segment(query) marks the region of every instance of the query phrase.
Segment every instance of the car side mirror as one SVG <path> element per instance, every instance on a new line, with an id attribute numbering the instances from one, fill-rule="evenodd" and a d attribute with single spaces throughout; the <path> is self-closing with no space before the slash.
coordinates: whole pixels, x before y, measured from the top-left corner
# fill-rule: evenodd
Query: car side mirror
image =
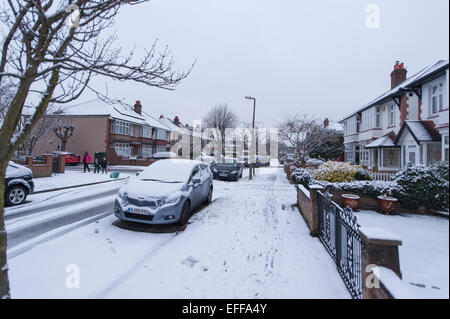
<path id="1" fill-rule="evenodd" d="M 194 185 L 197 184 L 201 183 L 201 180 L 198 178 L 193 179 L 192 181 Z"/>

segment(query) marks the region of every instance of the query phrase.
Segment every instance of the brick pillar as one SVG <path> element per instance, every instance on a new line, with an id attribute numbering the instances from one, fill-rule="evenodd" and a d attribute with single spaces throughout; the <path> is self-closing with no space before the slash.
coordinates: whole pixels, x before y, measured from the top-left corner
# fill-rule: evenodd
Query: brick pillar
<path id="1" fill-rule="evenodd" d="M 59 154 L 58 159 L 58 173 L 64 173 L 65 171 L 65 155 L 61 154 Z"/>
<path id="2" fill-rule="evenodd" d="M 44 160 L 47 167 L 48 172 L 49 170 L 50 176 L 51 176 L 53 169 L 53 155 L 47 154 L 42 155 L 42 157 Z"/>
<path id="3" fill-rule="evenodd" d="M 367 266 L 372 265 L 381 266 L 392 270 L 401 280 L 402 276 L 400 269 L 399 253 L 398 246 L 402 245 L 402 241 L 395 235 L 383 229 L 379 228 L 361 227 L 359 230 L 362 242 L 361 259 L 362 288 L 363 299 L 370 299 L 377 298 L 380 294 L 377 290 L 378 288 L 368 288 L 366 285 L 366 279 L 371 273 Z"/>
<path id="4" fill-rule="evenodd" d="M 310 234 L 311 236 L 316 237 L 318 236 L 318 226 L 319 228 L 318 222 L 319 218 L 318 217 L 318 196 L 317 192 L 325 189 L 322 186 L 318 185 L 312 185 L 308 188 L 310 188 L 310 193 L 311 205 L 312 213 L 311 217 Z"/>
<path id="5" fill-rule="evenodd" d="M 33 160 L 33 156 L 27 156 L 26 159 L 26 164 L 30 169 L 32 168 Z"/>

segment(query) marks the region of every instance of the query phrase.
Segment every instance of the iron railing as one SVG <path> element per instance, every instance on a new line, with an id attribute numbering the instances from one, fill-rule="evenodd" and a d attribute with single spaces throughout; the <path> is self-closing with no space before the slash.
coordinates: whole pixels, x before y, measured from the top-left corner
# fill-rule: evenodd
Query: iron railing
<path id="1" fill-rule="evenodd" d="M 332 201 L 329 193 L 318 192 L 318 214 L 319 238 L 335 262 L 339 273 L 353 298 L 358 299 L 362 298 L 361 258 L 361 239 L 358 230 L 357 220 L 349 206 L 344 209 Z"/>

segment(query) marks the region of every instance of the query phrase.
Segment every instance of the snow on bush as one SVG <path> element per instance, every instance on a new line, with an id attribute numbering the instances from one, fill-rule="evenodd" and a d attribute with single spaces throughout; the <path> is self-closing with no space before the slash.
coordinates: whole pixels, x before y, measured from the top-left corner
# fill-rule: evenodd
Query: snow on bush
<path id="1" fill-rule="evenodd" d="M 314 176 L 316 180 L 326 181 L 333 183 L 350 182 L 356 180 L 370 180 L 372 179 L 368 172 L 364 170 L 361 166 L 353 165 L 347 162 L 336 162 L 330 161 L 323 164 L 315 171 Z"/>
<path id="2" fill-rule="evenodd" d="M 427 167 L 422 165 L 417 165 L 415 166 L 409 165 L 394 176 L 393 180 L 399 187 L 392 191 L 393 196 L 397 197 L 401 202 L 403 206 L 414 209 L 422 205 L 430 209 L 449 209 L 449 197 L 448 164 L 446 169 L 445 167 L 445 163 Z"/>
<path id="3" fill-rule="evenodd" d="M 295 183 L 300 184 L 306 187 L 308 187 L 313 179 L 313 177 L 309 171 L 303 168 L 297 168 L 293 173 L 291 176 L 292 181 Z"/>

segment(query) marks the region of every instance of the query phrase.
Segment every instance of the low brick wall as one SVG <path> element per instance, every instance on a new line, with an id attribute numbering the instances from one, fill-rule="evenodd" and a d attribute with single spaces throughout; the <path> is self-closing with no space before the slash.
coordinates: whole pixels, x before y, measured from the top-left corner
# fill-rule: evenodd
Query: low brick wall
<path id="1" fill-rule="evenodd" d="M 107 156 L 107 160 L 109 165 L 117 165 L 138 166 L 148 166 L 156 161 L 156 160 L 149 158 L 144 158 L 130 159 L 126 157 L 118 156 L 114 149 L 108 149 Z"/>
<path id="2" fill-rule="evenodd" d="M 33 157 L 29 155 L 26 159 L 26 166 L 31 169 L 33 174 L 33 178 L 49 177 L 52 176 L 53 170 L 53 156 L 51 155 L 45 154 L 47 155 L 42 155 L 43 161 L 33 161 Z"/>
<path id="3" fill-rule="evenodd" d="M 312 228 L 313 230 L 312 219 L 312 213 L 313 215 L 312 207 L 312 203 L 310 195 L 310 191 L 306 189 L 303 185 L 297 185 L 296 190 L 297 188 L 297 205 L 299 210 L 306 222 L 311 232 Z"/>
<path id="4" fill-rule="evenodd" d="M 334 190 L 329 190 L 327 191 L 333 195 L 333 200 L 342 207 L 344 204 L 342 196 L 344 194 L 351 194 L 358 195 L 360 198 L 358 204 L 358 210 L 370 210 L 379 211 L 380 209 L 378 202 L 378 199 L 365 195 L 354 192 L 350 192 Z M 394 213 L 402 213 L 425 214 L 433 214 L 433 212 L 427 210 L 426 207 L 422 206 L 417 209 L 412 210 L 401 206 L 398 202 L 393 212 Z"/>

